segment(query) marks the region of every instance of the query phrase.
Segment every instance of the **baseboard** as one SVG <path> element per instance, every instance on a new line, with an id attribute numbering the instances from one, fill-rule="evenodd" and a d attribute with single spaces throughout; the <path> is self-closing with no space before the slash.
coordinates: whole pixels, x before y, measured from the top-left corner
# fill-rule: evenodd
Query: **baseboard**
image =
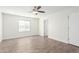
<path id="1" fill-rule="evenodd" d="M 2 39 L 4 40 L 15 39 L 23 38 L 33 36 L 41 36 L 39 35 L 31 35 L 29 36 L 24 36 L 20 37 L 8 38 Z"/>
<path id="2" fill-rule="evenodd" d="M 69 42 L 60 40 L 57 38 L 55 38 L 51 36 L 48 36 L 48 38 L 58 41 L 65 43 L 69 44 L 67 43 Z"/>

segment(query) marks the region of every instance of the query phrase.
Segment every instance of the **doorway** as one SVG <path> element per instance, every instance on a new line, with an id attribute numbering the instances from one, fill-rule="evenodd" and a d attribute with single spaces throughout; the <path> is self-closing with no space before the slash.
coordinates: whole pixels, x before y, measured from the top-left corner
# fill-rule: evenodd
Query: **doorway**
<path id="1" fill-rule="evenodd" d="M 44 36 L 47 37 L 48 37 L 48 23 L 47 19 L 45 20 L 44 21 Z"/>

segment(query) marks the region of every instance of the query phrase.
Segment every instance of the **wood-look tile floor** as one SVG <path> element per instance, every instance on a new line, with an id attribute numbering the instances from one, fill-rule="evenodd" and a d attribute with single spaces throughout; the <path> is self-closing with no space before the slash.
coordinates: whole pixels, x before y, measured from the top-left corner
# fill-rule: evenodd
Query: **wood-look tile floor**
<path id="1" fill-rule="evenodd" d="M 3 40 L 0 44 L 0 52 L 3 53 L 78 53 L 79 52 L 79 48 L 75 46 L 67 44 L 57 41 L 56 41 L 52 39 L 46 38 L 48 37 L 34 36 L 30 36 L 32 37 L 28 37 L 13 39 Z"/>

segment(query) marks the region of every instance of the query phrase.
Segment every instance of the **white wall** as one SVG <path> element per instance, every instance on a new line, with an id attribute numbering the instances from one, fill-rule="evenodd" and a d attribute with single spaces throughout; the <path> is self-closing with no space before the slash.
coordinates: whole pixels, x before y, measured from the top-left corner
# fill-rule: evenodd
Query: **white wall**
<path id="1" fill-rule="evenodd" d="M 62 42 L 67 43 L 68 43 L 68 16 L 72 15 L 71 14 L 79 12 L 79 8 L 74 7 L 74 8 L 62 10 L 62 11 L 54 13 L 53 15 L 52 13 L 48 19 L 48 37 Z"/>
<path id="2" fill-rule="evenodd" d="M 79 46 L 79 12 L 75 13 L 74 13 L 69 16 L 69 40 L 70 38 L 69 43 L 72 44 Z"/>
<path id="3" fill-rule="evenodd" d="M 2 39 L 2 14 L 0 12 L 0 42 Z"/>
<path id="4" fill-rule="evenodd" d="M 42 36 L 44 36 L 44 18 L 40 18 L 39 23 L 39 34 Z"/>
<path id="5" fill-rule="evenodd" d="M 16 6 L 16 8 L 8 7 L 0 7 L 0 38 L 3 39 L 3 37 L 2 33 L 3 35 L 2 30 L 2 25 L 3 27 L 2 22 L 2 13 L 10 14 L 15 15 L 28 17 L 37 18 L 39 17 L 33 14 L 29 13 L 28 13 L 25 11 L 18 9 L 18 11 Z"/>
<path id="6" fill-rule="evenodd" d="M 8 14 L 3 13 L 2 17 L 3 15 L 3 39 L 7 39 L 21 37 L 34 35 L 39 35 L 39 19 L 35 18 L 32 18 L 20 16 Z M 30 22 L 31 28 L 29 32 L 25 31 L 26 32 L 19 32 L 19 22 L 18 24 L 19 20 L 29 20 Z"/>
<path id="7" fill-rule="evenodd" d="M 61 14 L 55 14 L 55 16 L 54 14 L 50 20 L 48 20 L 48 26 L 49 24 L 48 29 L 48 34 L 49 38 L 51 38 L 55 39 L 59 41 L 66 42 L 67 44 L 68 34 L 68 19 L 67 21 L 68 17 L 65 15 Z"/>

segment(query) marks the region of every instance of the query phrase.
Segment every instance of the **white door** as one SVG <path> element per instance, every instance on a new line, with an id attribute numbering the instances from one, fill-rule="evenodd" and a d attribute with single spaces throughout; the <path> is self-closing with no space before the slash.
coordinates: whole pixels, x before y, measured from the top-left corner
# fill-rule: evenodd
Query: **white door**
<path id="1" fill-rule="evenodd" d="M 69 16 L 69 40 L 70 44 L 72 44 L 78 46 L 79 46 L 79 13 L 75 13 Z"/>

